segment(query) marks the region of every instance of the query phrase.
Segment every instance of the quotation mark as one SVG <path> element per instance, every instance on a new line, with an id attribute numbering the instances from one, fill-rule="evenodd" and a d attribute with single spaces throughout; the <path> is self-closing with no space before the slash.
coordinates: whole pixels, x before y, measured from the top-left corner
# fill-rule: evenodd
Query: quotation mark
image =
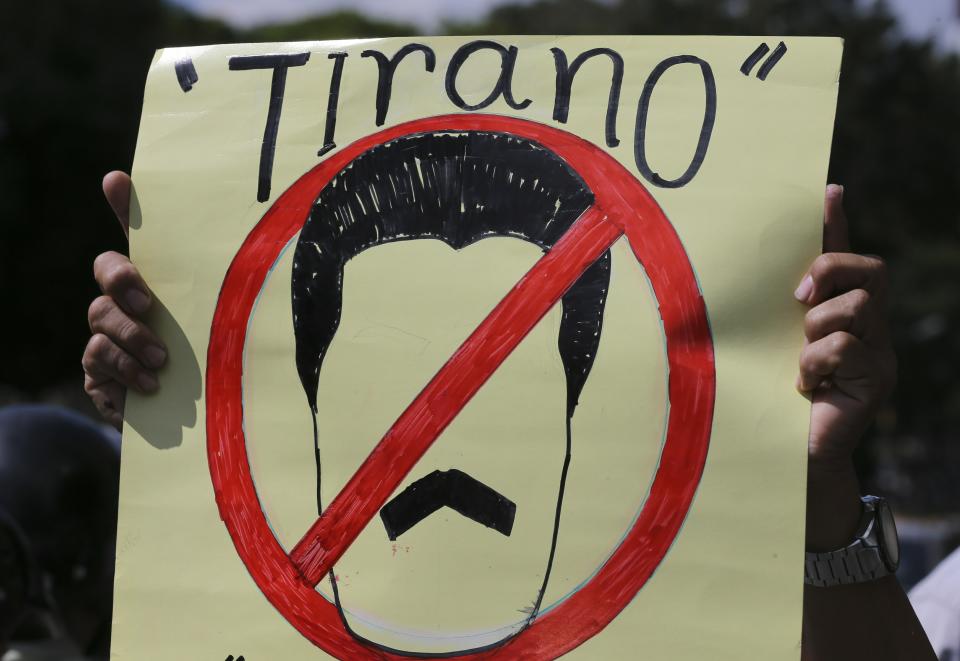
<path id="1" fill-rule="evenodd" d="M 770 56 L 761 66 L 757 72 L 757 78 L 762 81 L 766 80 L 771 71 L 780 61 L 788 51 L 786 44 L 781 41 Z M 740 69 L 742 74 L 749 77 L 757 63 L 770 52 L 770 48 L 766 43 L 762 43 L 743 63 Z"/>
<path id="2" fill-rule="evenodd" d="M 185 58 L 175 62 L 175 70 L 177 78 L 181 88 L 185 93 L 190 91 L 198 80 L 198 75 L 191 58 Z M 242 658 L 235 660 L 242 661 Z"/>
<path id="3" fill-rule="evenodd" d="M 229 655 L 226 659 L 225 661 L 245 661 L 244 656 L 240 656 L 235 659 L 233 655 Z"/>

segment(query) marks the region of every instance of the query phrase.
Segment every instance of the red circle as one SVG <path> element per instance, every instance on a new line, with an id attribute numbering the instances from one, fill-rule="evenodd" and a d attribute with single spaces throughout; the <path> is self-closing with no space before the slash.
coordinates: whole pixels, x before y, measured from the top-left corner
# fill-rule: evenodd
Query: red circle
<path id="1" fill-rule="evenodd" d="M 286 245 L 302 227 L 318 194 L 351 160 L 373 147 L 410 134 L 453 131 L 487 131 L 510 133 L 542 145 L 567 162 L 579 174 L 594 194 L 595 204 L 627 238 L 636 257 L 645 270 L 659 304 L 667 350 L 669 377 L 669 420 L 658 469 L 643 508 L 628 533 L 596 574 L 564 602 L 538 617 L 523 631 L 494 649 L 452 656 L 459 659 L 554 659 L 583 643 L 611 622 L 644 585 L 674 541 L 689 510 L 706 461 L 713 416 L 716 383 L 713 343 L 704 302 L 691 264 L 673 226 L 642 184 L 611 156 L 593 144 L 564 131 L 530 121 L 494 115 L 464 114 L 432 117 L 395 126 L 353 142 L 302 176 L 276 200 L 245 240 L 226 273 L 213 318 L 207 360 L 206 383 L 208 459 L 220 515 L 245 566 L 264 595 L 302 635 L 329 654 L 342 659 L 410 659 L 362 644 L 345 629 L 336 607 L 307 582 L 272 533 L 257 496 L 247 456 L 243 424 L 242 391 L 243 354 L 249 317 L 268 273 Z"/>

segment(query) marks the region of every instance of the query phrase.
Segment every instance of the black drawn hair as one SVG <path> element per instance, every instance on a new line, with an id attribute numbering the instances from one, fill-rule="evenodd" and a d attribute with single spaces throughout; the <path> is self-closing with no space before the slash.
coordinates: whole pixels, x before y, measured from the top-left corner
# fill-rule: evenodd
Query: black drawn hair
<path id="1" fill-rule="evenodd" d="M 435 238 L 457 250 L 489 236 L 517 237 L 547 251 L 593 202 L 593 195 L 576 172 L 552 152 L 526 139 L 492 132 L 469 131 L 410 135 L 379 146 L 360 155 L 321 191 L 301 232 L 294 254 L 292 297 L 297 370 L 311 409 L 316 413 L 320 368 L 341 318 L 343 270 L 347 261 L 368 248 L 395 241 Z M 567 381 L 567 415 L 572 416 L 597 352 L 610 275 L 610 255 L 608 251 L 579 278 L 563 297 L 558 346 Z"/>

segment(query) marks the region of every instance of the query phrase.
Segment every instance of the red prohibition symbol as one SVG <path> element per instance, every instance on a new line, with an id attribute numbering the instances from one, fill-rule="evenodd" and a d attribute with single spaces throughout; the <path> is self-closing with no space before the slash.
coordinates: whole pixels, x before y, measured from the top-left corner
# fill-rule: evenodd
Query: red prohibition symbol
<path id="1" fill-rule="evenodd" d="M 208 459 L 219 512 L 246 568 L 267 599 L 304 637 L 329 654 L 340 659 L 410 659 L 360 642 L 346 630 L 336 607 L 315 588 L 437 438 L 514 349 L 588 267 L 625 234 L 657 297 L 664 330 L 669 376 L 669 417 L 658 469 L 646 500 L 632 527 L 598 572 L 577 591 L 498 647 L 454 656 L 460 659 L 555 659 L 598 633 L 622 611 L 644 585 L 674 541 L 689 510 L 706 462 L 714 409 L 716 380 L 713 343 L 704 302 L 692 267 L 675 229 L 642 184 L 617 161 L 593 144 L 567 132 L 530 121 L 494 115 L 462 114 L 425 118 L 396 126 L 355 141 L 306 173 L 283 193 L 248 235 L 226 273 L 212 323 L 206 370 L 206 407 Z M 410 134 L 454 131 L 488 131 L 517 135 L 549 149 L 580 175 L 594 195 L 594 203 L 500 302 L 411 403 L 289 555 L 273 535 L 257 496 L 246 449 L 242 401 L 242 364 L 248 321 L 266 278 L 285 245 L 301 230 L 320 191 L 349 163 L 369 149 Z"/>

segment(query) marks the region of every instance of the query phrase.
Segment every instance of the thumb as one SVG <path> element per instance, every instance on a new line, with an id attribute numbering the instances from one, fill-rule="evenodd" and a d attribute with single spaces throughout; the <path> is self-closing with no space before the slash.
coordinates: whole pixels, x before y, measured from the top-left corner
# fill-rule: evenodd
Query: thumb
<path id="1" fill-rule="evenodd" d="M 825 198 L 824 226 L 823 235 L 823 252 L 849 252 L 848 222 L 843 205 L 844 190 L 843 186 L 832 184 L 827 186 Z"/>
<path id="2" fill-rule="evenodd" d="M 129 236 L 129 212 L 132 182 L 129 175 L 121 171 L 112 171 L 103 177 L 102 185 L 104 194 L 122 227 L 125 236 Z"/>

